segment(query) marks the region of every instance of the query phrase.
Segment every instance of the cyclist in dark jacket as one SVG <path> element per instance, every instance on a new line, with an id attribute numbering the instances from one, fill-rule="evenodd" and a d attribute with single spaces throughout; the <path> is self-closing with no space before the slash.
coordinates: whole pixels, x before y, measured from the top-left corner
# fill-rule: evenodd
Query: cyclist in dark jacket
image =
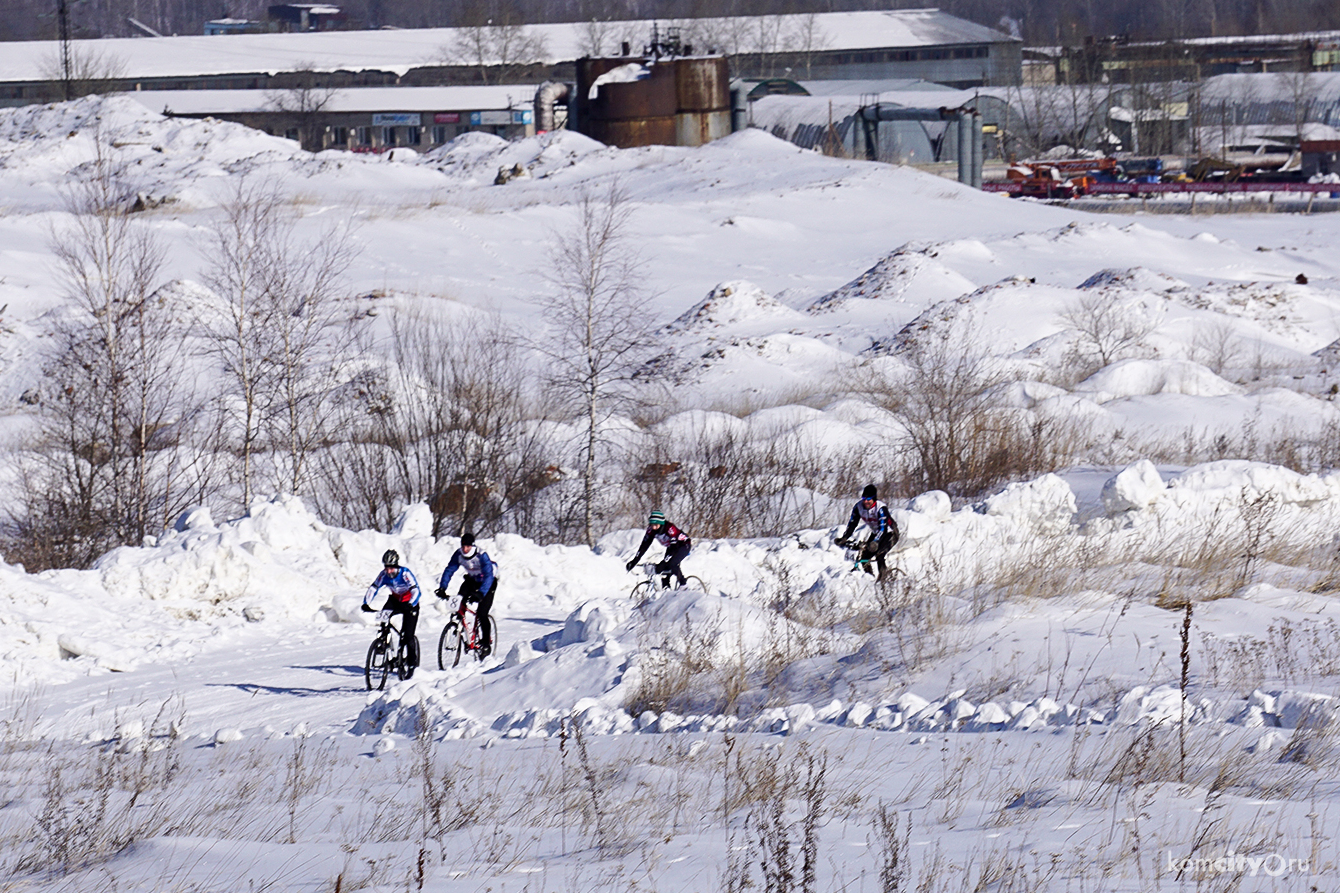
<path id="1" fill-rule="evenodd" d="M 662 575 L 662 584 L 669 589 L 670 575 L 675 576 L 679 587 L 686 585 L 686 579 L 680 567 L 681 563 L 691 550 L 691 538 L 672 524 L 668 523 L 663 513 L 659 511 L 651 511 L 644 537 L 635 555 L 625 566 L 631 572 L 655 538 L 666 549 L 663 559 L 655 565 L 655 571 Z"/>
<path id="2" fill-rule="evenodd" d="M 448 598 L 446 589 L 452 577 L 458 569 L 463 571 L 464 578 L 458 594 L 465 600 L 478 603 L 476 611 L 481 633 L 481 656 L 487 657 L 492 648 L 492 626 L 490 613 L 496 591 L 497 575 L 497 566 L 488 555 L 475 545 L 474 533 L 464 533 L 461 538 L 460 548 L 454 552 L 442 574 L 439 586 L 435 592 L 438 598 Z"/>
<path id="3" fill-rule="evenodd" d="M 858 523 L 864 522 L 871 531 L 871 537 L 861 551 L 865 558 L 873 557 L 878 569 L 877 581 L 883 582 L 886 572 L 885 556 L 899 539 L 899 530 L 886 505 L 877 499 L 877 489 L 873 483 L 864 488 L 861 499 L 854 505 L 845 531 L 834 543 L 840 546 L 847 546 Z M 868 573 L 874 573 L 867 564 L 866 569 Z"/>
<path id="4" fill-rule="evenodd" d="M 373 612 L 370 602 L 383 586 L 390 591 L 383 608 L 402 615 L 401 634 L 402 639 L 407 645 L 408 665 L 405 678 L 411 678 L 419 662 L 419 645 L 415 634 L 419 612 L 420 589 L 416 578 L 409 569 L 400 566 L 398 553 L 394 550 L 387 550 L 382 557 L 384 569 L 373 582 L 365 594 L 361 610 L 365 612 Z"/>

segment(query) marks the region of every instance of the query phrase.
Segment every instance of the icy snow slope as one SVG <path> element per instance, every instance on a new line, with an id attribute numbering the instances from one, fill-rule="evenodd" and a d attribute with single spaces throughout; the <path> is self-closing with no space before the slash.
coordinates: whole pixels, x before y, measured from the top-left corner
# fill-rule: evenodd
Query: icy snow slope
<path id="1" fill-rule="evenodd" d="M 1237 848 L 1313 860 L 1293 875 L 1333 875 L 1335 850 L 1305 816 L 1336 807 L 1330 726 L 1340 670 L 1332 544 L 1315 536 L 1340 521 L 1340 478 L 1223 461 L 1170 476 L 1141 462 L 1107 479 L 1094 505 L 1082 506 L 1067 481 L 1053 475 L 1010 487 L 979 505 L 952 511 L 944 494 L 925 493 L 896 512 L 905 537 L 894 557 L 903 581 L 878 589 L 831 544 L 834 530 L 803 531 L 780 540 L 700 542 L 685 567 L 707 580 L 710 593 L 670 592 L 637 606 L 620 565 L 639 533 L 613 532 L 595 549 L 538 546 L 511 535 L 481 544 L 499 561 L 505 582 L 496 608 L 503 650 L 485 663 L 438 671 L 431 650 L 445 617 L 428 601 L 420 627 L 428 660 L 413 680 L 365 694 L 359 662 L 372 631 L 356 604 L 384 548 L 396 547 L 428 587 L 456 542 L 428 537 L 426 508 L 410 507 L 390 534 L 332 529 L 292 499 L 258 502 L 246 518 L 217 524 L 198 508 L 152 546 L 112 551 L 89 572 L 0 573 L 0 659 L 11 682 L 0 764 L 11 798 L 0 810 L 1 866 L 32 889 L 235 889 L 240 880 L 328 890 L 338 874 L 391 886 L 421 876 L 426 890 L 535 889 L 531 873 L 546 873 L 545 890 L 581 890 L 638 876 L 654 890 L 717 888 L 732 870 L 731 847 L 761 847 L 743 821 L 758 822 L 787 790 L 769 788 L 768 772 L 810 781 L 827 760 L 813 845 L 842 858 L 818 870 L 825 891 L 888 864 L 864 845 L 882 802 L 911 824 L 907 876 L 977 878 L 986 855 L 1024 872 L 1038 870 L 1030 851 L 1065 866 L 1030 880 L 1029 890 L 1063 890 L 1101 876 L 1072 855 L 1075 833 L 1106 860 L 1103 890 L 1177 889 L 1162 860 Z M 1187 698 L 1179 681 L 1180 586 L 1223 597 L 1194 606 Z M 1106 819 L 1137 804 L 1151 812 L 1143 851 L 1131 852 Z M 1242 566 L 1238 542 L 1253 531 L 1252 505 L 1265 506 L 1271 529 L 1254 564 Z M 1214 798 L 1220 831 L 1207 842 L 1196 836 L 1204 797 Z M 1175 728 L 1186 722 L 1189 757 L 1180 763 Z M 1259 834 L 1261 803 L 1269 806 L 1271 834 Z M 800 819 L 778 826 L 800 844 Z"/>

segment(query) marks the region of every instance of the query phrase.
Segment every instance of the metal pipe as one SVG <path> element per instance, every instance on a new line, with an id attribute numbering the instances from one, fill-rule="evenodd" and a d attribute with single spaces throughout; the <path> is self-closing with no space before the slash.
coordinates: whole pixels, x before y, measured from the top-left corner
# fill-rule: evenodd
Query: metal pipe
<path id="1" fill-rule="evenodd" d="M 970 185 L 977 189 L 981 189 L 982 184 L 983 156 L 984 149 L 983 142 L 982 119 L 980 114 L 975 110 L 971 113 L 970 174 L 971 178 Z"/>
<path id="2" fill-rule="evenodd" d="M 960 112 L 957 116 L 956 138 L 957 142 L 956 149 L 959 182 L 971 186 L 971 128 L 970 115 L 966 112 Z"/>
<path id="3" fill-rule="evenodd" d="M 861 110 L 861 115 L 868 121 L 908 121 L 947 120 L 953 118 L 960 110 L 941 107 L 936 109 L 916 108 L 907 108 L 888 106 L 881 103 L 864 106 Z"/>
<path id="4" fill-rule="evenodd" d="M 569 85 L 565 83 L 550 81 L 545 81 L 538 88 L 534 98 L 534 111 L 535 125 L 537 133 L 553 131 L 555 122 L 555 112 L 554 108 L 557 102 L 562 101 L 567 102 L 571 91 Z"/>

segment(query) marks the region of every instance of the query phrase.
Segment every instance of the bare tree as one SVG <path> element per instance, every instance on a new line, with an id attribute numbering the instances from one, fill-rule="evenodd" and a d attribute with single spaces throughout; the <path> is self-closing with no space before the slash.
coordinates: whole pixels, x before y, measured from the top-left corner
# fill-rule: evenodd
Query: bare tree
<path id="1" fill-rule="evenodd" d="M 315 70 L 315 63 L 301 62 L 287 78 L 291 86 L 267 92 L 267 104 L 272 110 L 284 113 L 296 124 L 300 144 L 309 151 L 319 151 L 325 148 L 323 137 L 325 114 L 339 93 L 338 89 L 329 85 L 324 74 Z"/>
<path id="2" fill-rule="evenodd" d="M 230 386 L 226 392 L 235 402 L 243 504 L 249 505 L 257 484 L 255 461 L 259 448 L 270 447 L 278 453 L 276 486 L 283 492 L 302 491 L 310 450 L 324 435 L 324 409 L 334 384 L 331 376 L 339 364 L 339 282 L 353 256 L 348 229 L 340 225 L 307 243 L 296 238 L 297 216 L 281 193 L 271 184 L 255 184 L 242 180 L 223 209 L 223 216 L 213 229 L 208 250 L 212 261 L 204 279 L 218 298 L 217 312 L 207 325 L 207 337 Z"/>
<path id="3" fill-rule="evenodd" d="M 115 82 L 124 76 L 127 68 L 125 59 L 112 53 L 95 49 L 86 42 L 70 45 L 68 83 L 65 92 L 52 99 L 72 99 L 92 94 L 109 92 L 115 88 Z M 42 59 L 38 66 L 42 77 L 52 83 L 65 83 L 67 74 L 62 54 L 58 51 Z"/>
<path id="4" fill-rule="evenodd" d="M 603 194 L 583 193 L 573 229 L 555 233 L 549 276 L 554 293 L 539 302 L 550 327 L 549 336 L 533 344 L 546 359 L 547 381 L 562 407 L 581 421 L 583 539 L 594 545 L 594 525 L 597 509 L 598 465 L 611 446 L 606 425 L 615 413 L 631 409 L 637 403 L 636 380 L 651 350 L 651 328 L 647 313 L 646 287 L 640 259 L 629 243 L 632 207 L 626 192 L 615 182 Z"/>
<path id="5" fill-rule="evenodd" d="M 473 9 L 467 22 L 460 28 L 452 42 L 441 50 L 441 58 L 449 64 L 471 65 L 477 68 L 482 83 L 501 83 L 522 68 L 543 61 L 547 53 L 547 44 L 543 36 L 527 28 L 512 8 L 499 5 L 495 8 L 481 7 Z"/>
<path id="6" fill-rule="evenodd" d="M 52 250 L 68 306 L 53 327 L 52 349 L 44 365 L 45 390 L 41 400 L 41 435 L 27 455 L 19 476 L 23 515 L 12 525 L 31 566 L 84 566 L 114 544 L 140 544 L 197 494 L 178 479 L 183 473 L 170 427 L 191 409 L 179 378 L 185 350 L 183 314 L 172 291 L 160 283 L 165 251 L 148 227 L 129 214 L 131 192 L 121 168 L 102 151 L 105 140 L 97 138 L 98 155 L 66 193 L 69 222 L 52 232 Z"/>

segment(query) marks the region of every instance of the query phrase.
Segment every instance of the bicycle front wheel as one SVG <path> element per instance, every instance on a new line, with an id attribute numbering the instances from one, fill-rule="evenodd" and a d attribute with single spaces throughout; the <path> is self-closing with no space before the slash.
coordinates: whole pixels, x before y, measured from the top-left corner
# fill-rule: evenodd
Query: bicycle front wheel
<path id="1" fill-rule="evenodd" d="M 636 604 L 640 605 L 653 598 L 657 590 L 654 581 L 646 580 L 635 585 L 631 592 L 631 597 Z"/>
<path id="2" fill-rule="evenodd" d="M 390 644 L 385 636 L 379 635 L 369 647 L 365 661 L 365 681 L 367 690 L 383 690 L 391 669 L 394 652 Z"/>
<path id="3" fill-rule="evenodd" d="M 463 646 L 460 625 L 453 619 L 444 629 L 439 640 L 438 649 L 438 659 L 439 669 L 445 669 L 449 665 L 455 668 L 459 663 Z"/>

